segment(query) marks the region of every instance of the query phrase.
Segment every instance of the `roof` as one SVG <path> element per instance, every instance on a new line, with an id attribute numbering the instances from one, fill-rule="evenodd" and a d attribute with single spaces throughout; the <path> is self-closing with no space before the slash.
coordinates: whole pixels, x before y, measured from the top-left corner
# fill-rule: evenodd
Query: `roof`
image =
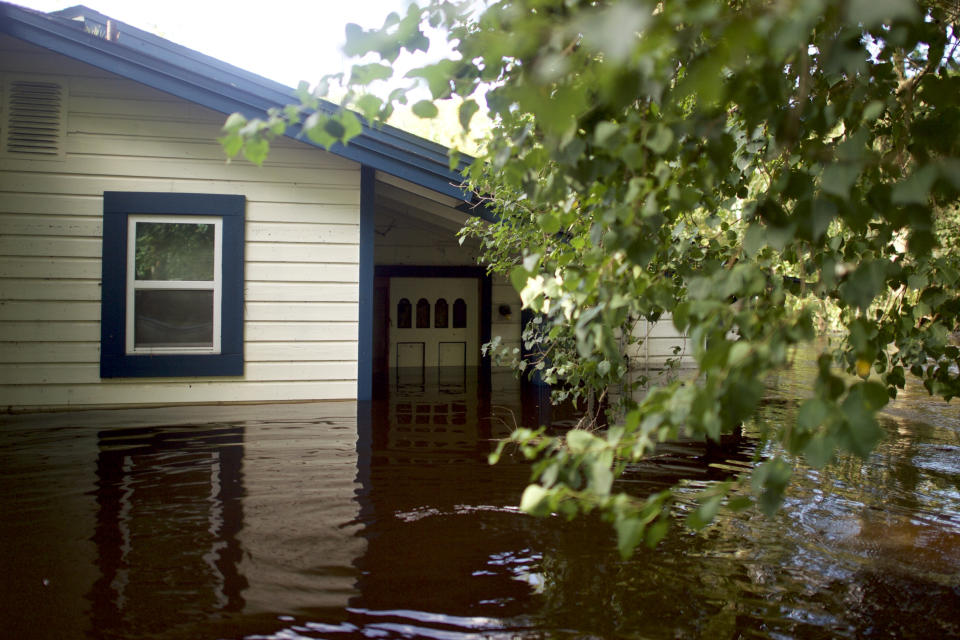
<path id="1" fill-rule="evenodd" d="M 225 114 L 240 112 L 249 118 L 264 117 L 268 108 L 299 102 L 294 89 L 108 17 L 82 5 L 47 14 L 0 1 L 0 32 L 86 63 Z M 364 123 L 362 133 L 345 145 L 337 144 L 329 149 L 332 153 L 466 202 L 471 196 L 459 187 L 463 179 L 458 172 L 449 170 L 448 148 L 390 126 L 373 127 Z M 310 145 L 324 148 L 301 135 L 300 127 L 288 127 L 287 135 Z M 116 40 L 106 40 L 107 21 L 120 33 Z M 333 110 L 337 108 L 333 103 L 323 102 L 320 109 Z"/>

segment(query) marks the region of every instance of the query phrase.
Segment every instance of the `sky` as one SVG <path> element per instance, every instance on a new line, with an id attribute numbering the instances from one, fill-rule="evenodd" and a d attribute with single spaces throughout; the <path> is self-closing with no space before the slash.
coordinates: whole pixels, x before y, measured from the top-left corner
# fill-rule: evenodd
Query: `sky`
<path id="1" fill-rule="evenodd" d="M 81 4 L 113 18 L 250 71 L 294 87 L 303 79 L 314 85 L 325 74 L 349 69 L 351 63 L 340 50 L 344 40 L 344 26 L 351 21 L 367 28 L 379 27 L 391 11 L 403 12 L 410 0 L 273 0 L 257 3 L 229 0 L 11 0 L 15 4 L 46 12 Z"/>

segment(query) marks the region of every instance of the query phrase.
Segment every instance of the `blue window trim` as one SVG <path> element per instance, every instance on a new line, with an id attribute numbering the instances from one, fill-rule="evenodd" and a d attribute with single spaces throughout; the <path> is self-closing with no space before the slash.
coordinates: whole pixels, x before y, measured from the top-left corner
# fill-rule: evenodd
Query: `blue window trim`
<path id="1" fill-rule="evenodd" d="M 243 289 L 245 197 L 237 195 L 129 192 L 104 192 L 101 322 L 100 378 L 238 376 L 243 375 Z M 214 215 L 222 218 L 222 253 L 221 350 L 220 354 L 174 355 L 127 355 L 125 351 L 126 309 L 127 217 L 135 214 L 176 215 Z"/>

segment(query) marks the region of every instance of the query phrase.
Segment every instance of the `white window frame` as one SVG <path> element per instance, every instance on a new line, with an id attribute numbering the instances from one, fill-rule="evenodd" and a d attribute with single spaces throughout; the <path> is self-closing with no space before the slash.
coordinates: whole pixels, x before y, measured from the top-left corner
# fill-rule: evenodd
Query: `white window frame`
<path id="1" fill-rule="evenodd" d="M 167 354 L 221 354 L 222 294 L 223 279 L 222 272 L 222 246 L 223 216 L 130 214 L 127 219 L 126 313 L 126 355 Z M 214 226 L 214 281 L 178 281 L 174 280 L 154 281 L 137 281 L 135 265 L 136 251 L 136 226 L 138 222 L 181 224 L 205 224 Z M 213 290 L 213 343 L 211 347 L 135 347 L 135 291 L 144 289 L 161 290 Z"/>

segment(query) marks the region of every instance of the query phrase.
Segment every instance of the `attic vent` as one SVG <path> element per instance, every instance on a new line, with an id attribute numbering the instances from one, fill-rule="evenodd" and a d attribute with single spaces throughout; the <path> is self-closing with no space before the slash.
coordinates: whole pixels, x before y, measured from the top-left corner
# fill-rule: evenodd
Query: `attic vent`
<path id="1" fill-rule="evenodd" d="M 17 79 L 7 81 L 5 89 L 5 110 L 3 126 L 3 151 L 9 154 L 31 156 L 37 158 L 55 158 L 63 155 L 64 128 L 65 123 L 66 91 L 63 84 L 59 82 Z"/>

